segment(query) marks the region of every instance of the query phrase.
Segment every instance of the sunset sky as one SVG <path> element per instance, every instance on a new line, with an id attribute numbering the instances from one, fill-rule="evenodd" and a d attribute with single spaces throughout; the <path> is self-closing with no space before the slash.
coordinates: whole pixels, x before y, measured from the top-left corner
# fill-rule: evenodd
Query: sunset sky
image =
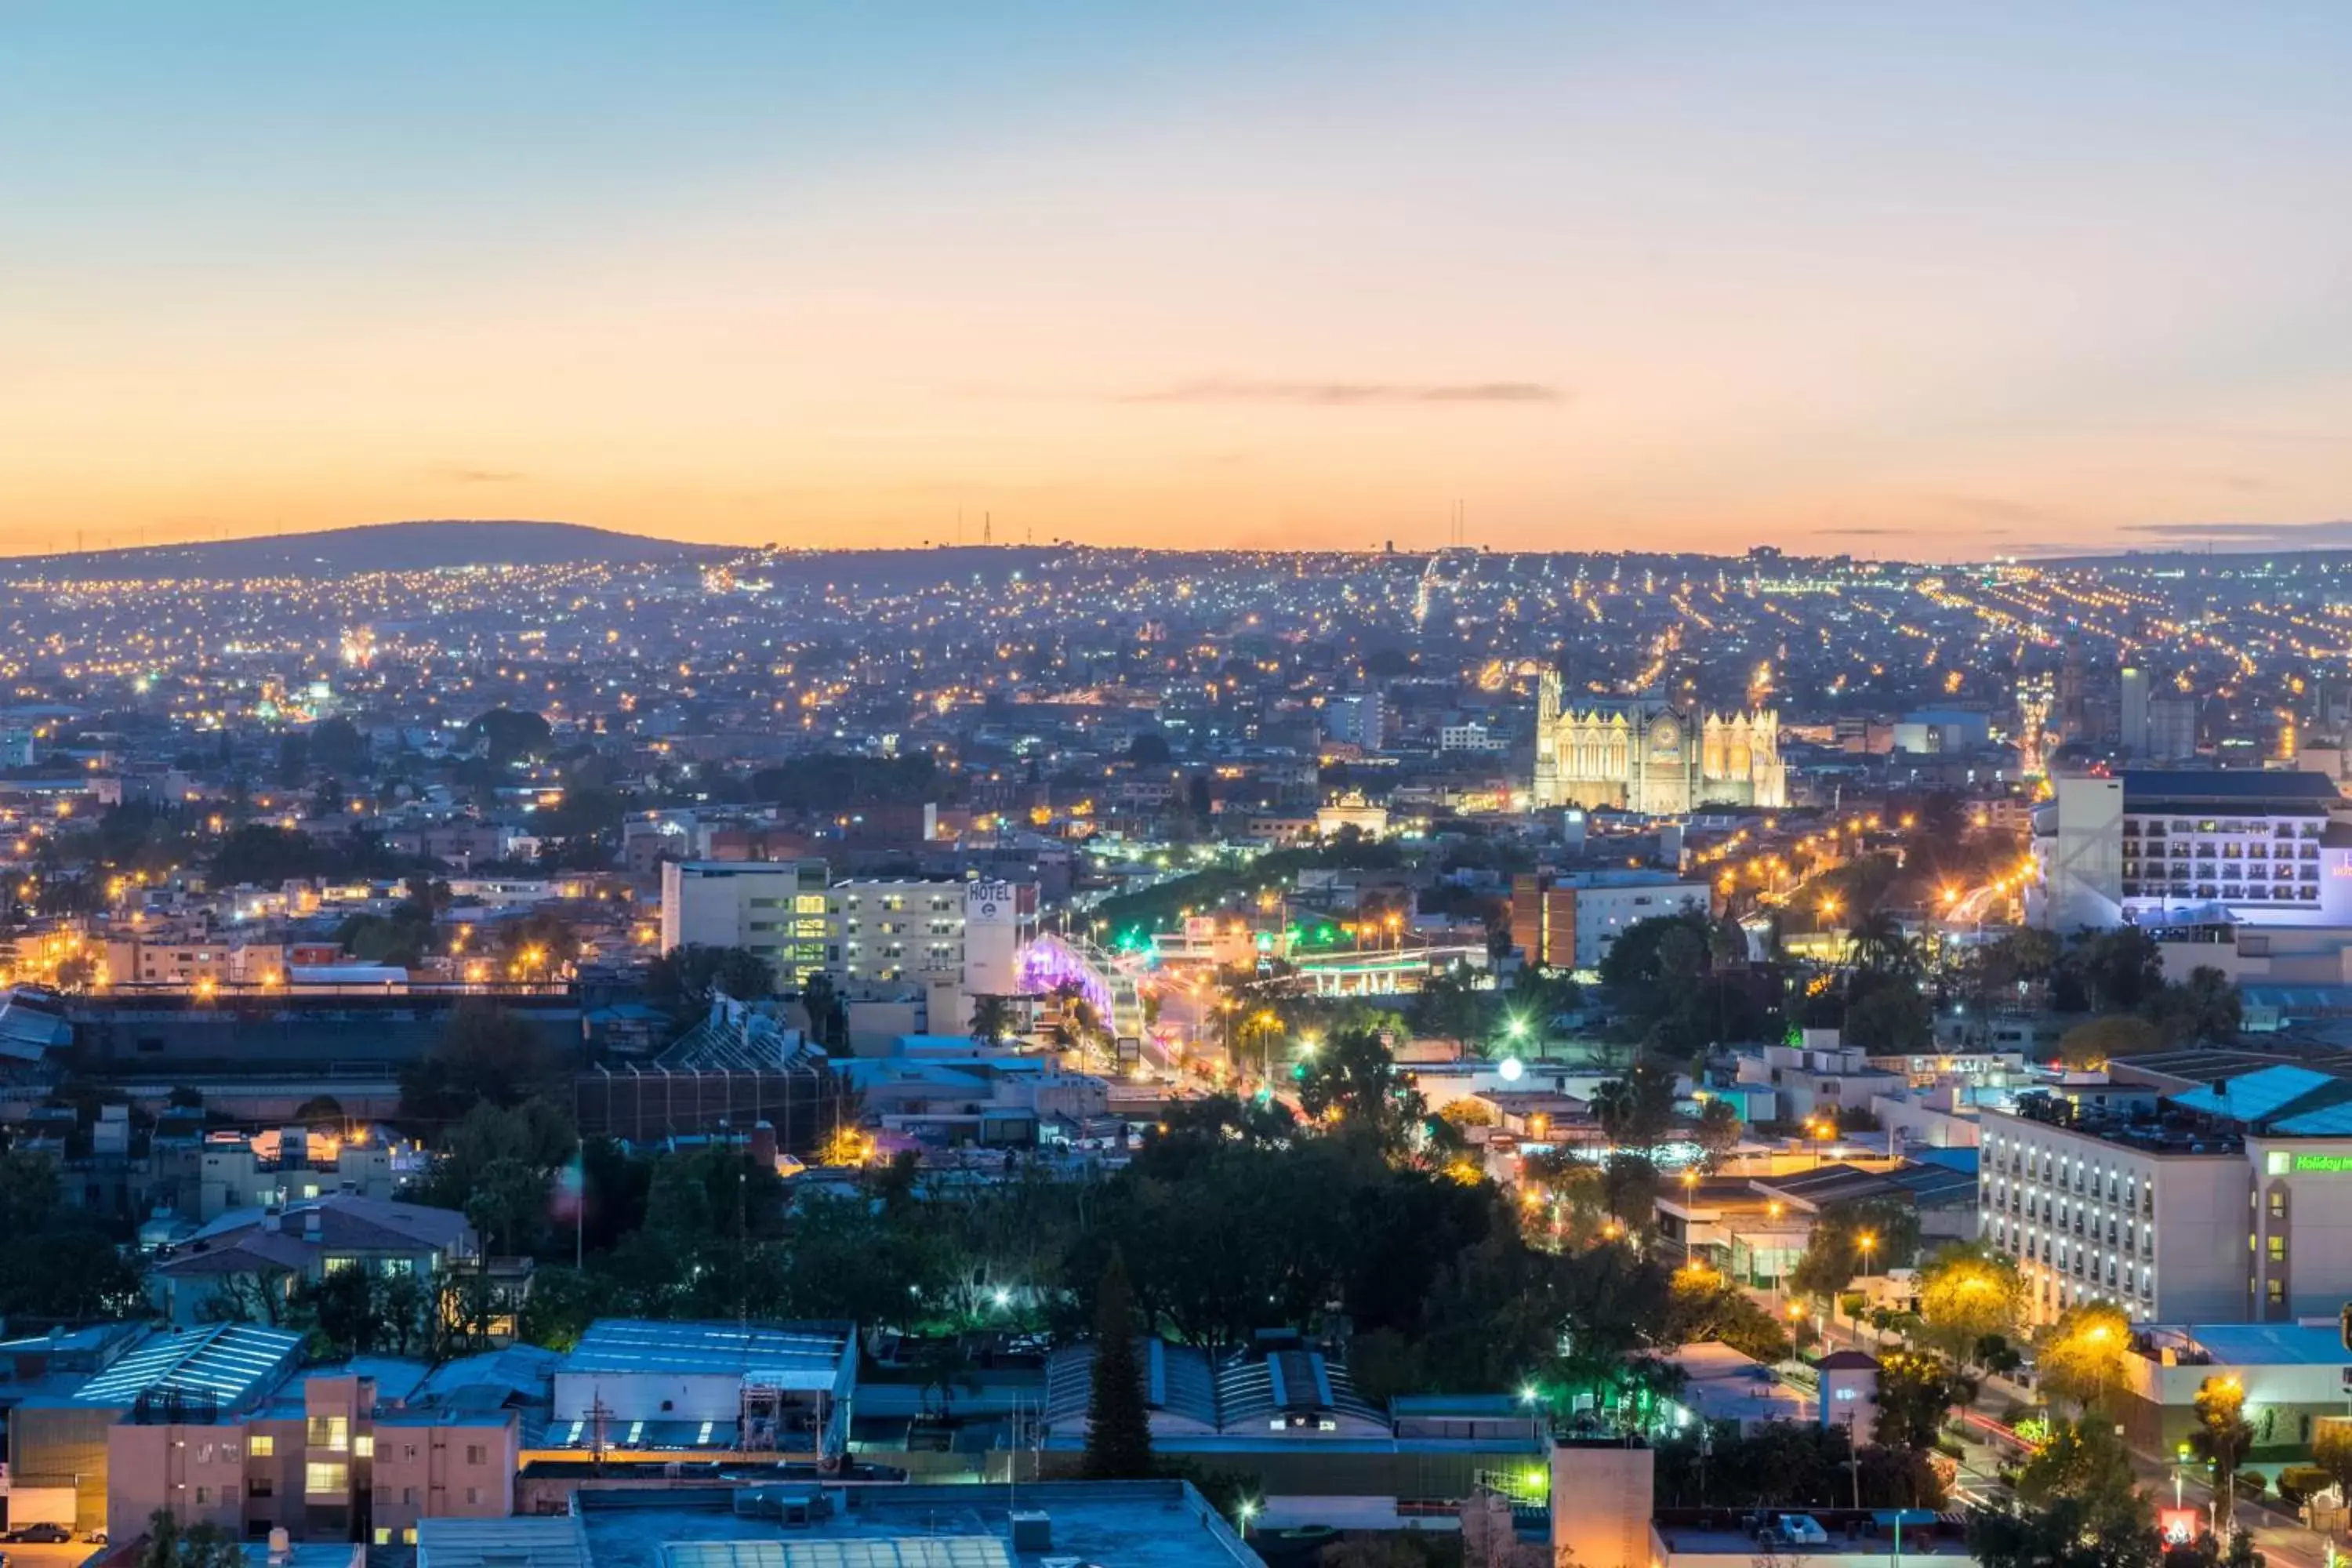
<path id="1" fill-rule="evenodd" d="M 869 546 L 979 535 L 1139 543 L 1346 546 L 1440 543 L 1458 498 L 1472 542 L 1502 548 L 1784 547 L 1941 558 L 2081 543 L 2351 542 L 2352 429 L 2352 5 L 2035 3 L 1476 4 L 944 0 L 706 2 L 11 0 L 0 7 L 0 551 L 28 552 L 433 517 L 550 518 L 698 540 Z"/>

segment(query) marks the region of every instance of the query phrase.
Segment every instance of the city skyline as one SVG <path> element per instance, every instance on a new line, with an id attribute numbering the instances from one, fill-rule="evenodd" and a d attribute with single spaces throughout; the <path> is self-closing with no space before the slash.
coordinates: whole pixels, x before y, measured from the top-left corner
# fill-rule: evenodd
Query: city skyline
<path id="1" fill-rule="evenodd" d="M 152 544 L 427 517 L 544 517 L 692 542 L 852 547 L 982 539 L 1246 547 L 1430 548 L 1454 537 L 1499 550 L 1785 549 L 1934 560 L 2084 547 L 2336 547 L 2352 542 L 2342 268 L 2352 240 L 2326 156 L 2352 127 L 2326 77 L 2352 24 L 2319 7 L 2265 11 L 2258 26 L 2184 8 L 1623 16 L 1318 5 L 1084 16 L 1043 5 L 798 16 L 715 4 L 660 16 L 619 6 L 257 19 L 128 5 L 21 9 L 0 52 L 0 139 L 14 148 L 0 268 L 0 552 Z"/>

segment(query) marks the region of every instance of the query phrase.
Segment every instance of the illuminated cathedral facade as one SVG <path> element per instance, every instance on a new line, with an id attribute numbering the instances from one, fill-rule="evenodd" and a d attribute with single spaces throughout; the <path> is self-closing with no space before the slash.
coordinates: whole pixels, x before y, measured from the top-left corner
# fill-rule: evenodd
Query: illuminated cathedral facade
<path id="1" fill-rule="evenodd" d="M 1697 715 L 1660 701 L 1615 702 L 1578 711 L 1563 710 L 1559 676 L 1548 670 L 1540 679 L 1531 803 L 1538 808 L 1561 806 L 1606 807 L 1657 816 L 1677 816 L 1708 805 L 1779 808 L 1786 805 L 1785 773 L 1779 749 L 1778 713 L 1770 710 Z"/>

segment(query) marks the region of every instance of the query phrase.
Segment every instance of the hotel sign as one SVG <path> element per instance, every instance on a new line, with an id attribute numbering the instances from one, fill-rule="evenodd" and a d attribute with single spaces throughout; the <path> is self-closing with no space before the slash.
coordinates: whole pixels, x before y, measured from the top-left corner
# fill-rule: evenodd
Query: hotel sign
<path id="1" fill-rule="evenodd" d="M 2320 1152 L 2273 1151 L 2266 1155 L 2266 1174 L 2273 1175 L 2312 1173 L 2338 1174 L 2352 1173 L 2352 1152 Z"/>

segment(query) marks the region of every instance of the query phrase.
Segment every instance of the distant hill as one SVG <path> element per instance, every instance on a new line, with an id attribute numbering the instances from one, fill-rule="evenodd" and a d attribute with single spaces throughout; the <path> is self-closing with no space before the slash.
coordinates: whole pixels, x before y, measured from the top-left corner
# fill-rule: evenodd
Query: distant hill
<path id="1" fill-rule="evenodd" d="M 102 576 L 119 580 L 187 577 L 346 576 L 371 573 L 504 565 L 556 565 L 602 562 L 626 564 L 715 561 L 735 552 L 719 548 L 657 539 L 562 522 L 520 521 L 419 521 L 205 542 L 11 558 L 0 563 L 0 573 L 24 576 Z"/>

